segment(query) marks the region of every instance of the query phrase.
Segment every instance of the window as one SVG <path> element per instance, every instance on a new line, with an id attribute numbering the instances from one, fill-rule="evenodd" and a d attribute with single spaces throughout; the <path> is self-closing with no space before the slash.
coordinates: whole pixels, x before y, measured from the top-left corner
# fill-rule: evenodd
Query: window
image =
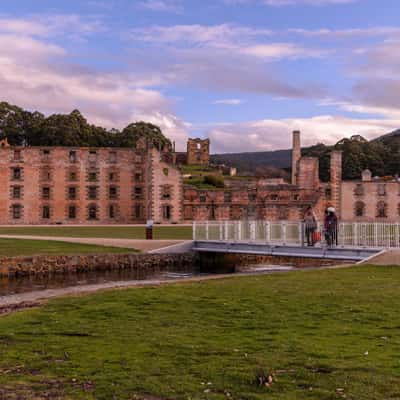
<path id="1" fill-rule="evenodd" d="M 22 213 L 22 206 L 18 204 L 14 204 L 13 206 L 12 204 L 12 218 L 15 219 L 21 219 Z"/>
<path id="2" fill-rule="evenodd" d="M 109 189 L 109 198 L 112 199 L 117 199 L 118 195 L 118 191 L 117 187 L 113 186 L 110 186 Z"/>
<path id="3" fill-rule="evenodd" d="M 68 177 L 69 181 L 76 181 L 77 179 L 77 172 L 73 171 L 70 171 Z"/>
<path id="4" fill-rule="evenodd" d="M 358 217 L 363 217 L 365 214 L 365 204 L 362 202 L 356 202 L 355 205 L 355 216 Z"/>
<path id="5" fill-rule="evenodd" d="M 332 191 L 330 187 L 329 187 L 325 189 L 325 196 L 327 200 L 331 200 L 332 196 Z"/>
<path id="6" fill-rule="evenodd" d="M 117 153 L 115 151 L 111 151 L 109 154 L 109 162 L 112 163 L 116 163 L 117 161 Z"/>
<path id="7" fill-rule="evenodd" d="M 46 150 L 42 150 L 42 159 L 44 162 L 48 162 L 50 158 L 50 150 L 44 149 Z"/>
<path id="8" fill-rule="evenodd" d="M 97 180 L 97 173 L 95 172 L 89 172 L 88 176 L 88 180 L 92 182 L 96 182 Z"/>
<path id="9" fill-rule="evenodd" d="M 142 194 L 143 192 L 141 187 L 135 187 L 134 190 L 134 198 L 136 199 L 140 199 L 142 198 Z"/>
<path id="10" fill-rule="evenodd" d="M 142 163 L 143 159 L 141 155 L 136 154 L 134 159 L 135 163 Z"/>
<path id="11" fill-rule="evenodd" d="M 109 217 L 110 219 L 114 219 L 115 217 L 115 207 L 114 205 L 110 205 L 109 208 Z"/>
<path id="12" fill-rule="evenodd" d="M 91 220 L 96 220 L 97 218 L 97 212 L 98 214 L 97 206 L 95 205 L 90 205 L 88 209 L 88 219 Z"/>
<path id="13" fill-rule="evenodd" d="M 88 188 L 88 198 L 91 200 L 93 200 L 97 199 L 98 193 L 98 188 L 95 186 L 91 186 L 89 187 Z"/>
<path id="14" fill-rule="evenodd" d="M 270 197 L 270 198 L 272 201 L 276 201 L 279 200 L 279 196 L 276 194 L 272 194 Z"/>
<path id="15" fill-rule="evenodd" d="M 249 201 L 253 202 L 256 201 L 257 197 L 258 196 L 254 193 L 249 193 L 248 195 Z"/>
<path id="16" fill-rule="evenodd" d="M 19 186 L 14 186 L 12 189 L 12 198 L 15 199 L 20 199 L 21 197 L 21 187 Z"/>
<path id="17" fill-rule="evenodd" d="M 135 205 L 134 210 L 134 216 L 137 220 L 138 219 L 142 218 L 142 206 L 138 205 Z"/>
<path id="18" fill-rule="evenodd" d="M 167 205 L 163 206 L 163 219 L 168 220 L 172 219 L 171 218 L 171 206 Z"/>
<path id="19" fill-rule="evenodd" d="M 357 196 L 363 196 L 365 194 L 364 187 L 362 184 L 357 184 L 354 190 L 354 194 Z"/>
<path id="20" fill-rule="evenodd" d="M 224 201 L 228 203 L 230 203 L 232 200 L 232 193 L 230 192 L 225 192 L 224 195 Z"/>
<path id="21" fill-rule="evenodd" d="M 77 209 L 75 205 L 70 205 L 68 208 L 68 218 L 71 219 L 76 219 L 77 211 Z"/>
<path id="22" fill-rule="evenodd" d="M 378 187 L 378 195 L 381 196 L 385 196 L 386 194 L 386 185 L 384 184 L 379 184 Z"/>
<path id="23" fill-rule="evenodd" d="M 109 181 L 110 181 L 112 182 L 117 180 L 116 177 L 117 176 L 115 172 L 110 172 L 109 175 Z"/>
<path id="24" fill-rule="evenodd" d="M 135 173 L 135 181 L 140 182 L 142 181 L 142 174 L 140 173 Z"/>
<path id="25" fill-rule="evenodd" d="M 208 200 L 207 199 L 206 195 L 200 195 L 199 199 L 200 201 L 200 202 L 204 203 Z"/>
<path id="26" fill-rule="evenodd" d="M 12 171 L 12 179 L 15 180 L 21 180 L 22 176 L 22 172 L 21 168 L 13 168 Z"/>
<path id="27" fill-rule="evenodd" d="M 294 194 L 293 197 L 294 202 L 295 201 L 299 201 L 300 199 L 300 195 L 298 194 Z"/>
<path id="28" fill-rule="evenodd" d="M 48 205 L 44 205 L 46 206 L 43 206 L 42 211 L 42 218 L 45 219 L 50 219 L 50 207 Z"/>
<path id="29" fill-rule="evenodd" d="M 70 151 L 69 154 L 69 161 L 72 163 L 76 163 L 77 161 L 77 156 L 76 151 Z"/>
<path id="30" fill-rule="evenodd" d="M 168 168 L 164 168 L 163 171 L 164 175 L 167 176 L 169 175 L 169 169 Z"/>
<path id="31" fill-rule="evenodd" d="M 96 162 L 97 160 L 97 152 L 95 151 L 90 151 L 89 154 L 89 162 Z"/>
<path id="32" fill-rule="evenodd" d="M 13 156 L 13 160 L 16 161 L 21 161 L 22 157 L 21 150 L 14 150 Z"/>
<path id="33" fill-rule="evenodd" d="M 387 204 L 384 202 L 379 202 L 377 205 L 377 217 L 380 218 L 386 218 L 387 216 Z"/>
<path id="34" fill-rule="evenodd" d="M 75 200 L 77 196 L 77 188 L 73 186 L 72 186 L 68 188 L 68 199 L 71 200 Z"/>
<path id="35" fill-rule="evenodd" d="M 171 199 L 171 186 L 167 185 L 163 185 L 165 186 L 162 186 L 161 195 L 161 197 L 163 200 L 167 200 Z"/>
<path id="36" fill-rule="evenodd" d="M 51 174 L 50 167 L 44 167 L 46 168 L 42 168 L 40 174 L 42 182 L 43 181 L 50 181 L 51 179 Z"/>
<path id="37" fill-rule="evenodd" d="M 45 200 L 49 200 L 50 198 L 50 188 L 48 187 L 43 187 L 42 190 L 42 199 Z"/>

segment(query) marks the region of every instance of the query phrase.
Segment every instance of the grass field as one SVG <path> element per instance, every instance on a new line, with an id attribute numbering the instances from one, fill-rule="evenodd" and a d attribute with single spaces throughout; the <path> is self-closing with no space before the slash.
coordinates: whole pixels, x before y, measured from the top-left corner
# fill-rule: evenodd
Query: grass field
<path id="1" fill-rule="evenodd" d="M 123 227 L 115 227 L 111 226 L 103 227 L 78 227 L 56 226 L 51 226 L 47 227 L 4 227 L 0 228 L 0 235 L 29 235 L 63 237 L 79 237 L 102 238 L 145 239 L 145 228 L 141 226 Z M 192 228 L 189 226 L 154 226 L 154 239 L 159 239 L 184 240 L 192 238 Z"/>
<path id="2" fill-rule="evenodd" d="M 137 399 L 146 394 L 173 399 L 331 400 L 338 399 L 371 400 L 400 399 L 400 293 L 399 289 L 400 271 L 399 267 L 358 267 L 349 269 L 314 271 L 298 271 L 285 274 L 236 278 L 207 282 L 101 293 L 85 297 L 56 299 L 42 308 L 18 313 L 0 318 L 0 397 L 22 394 L 33 397 L 40 392 L 71 399 Z M 271 387 L 260 387 L 254 382 L 259 369 L 276 374 Z"/>
<path id="3" fill-rule="evenodd" d="M 0 239 L 0 256 L 9 257 L 39 255 L 57 255 L 80 254 L 92 254 L 115 253 L 123 253 L 132 252 L 135 250 L 129 249 L 83 244 L 68 243 L 64 242 L 35 240 L 15 239 Z"/>

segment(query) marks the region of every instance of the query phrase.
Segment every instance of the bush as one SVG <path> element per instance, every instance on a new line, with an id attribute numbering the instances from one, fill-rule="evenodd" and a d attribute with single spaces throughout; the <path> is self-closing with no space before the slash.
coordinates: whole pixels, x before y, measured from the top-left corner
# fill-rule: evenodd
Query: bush
<path id="1" fill-rule="evenodd" d="M 207 184 L 214 186 L 218 188 L 223 188 L 225 187 L 223 178 L 215 175 L 206 175 L 204 178 L 204 183 Z"/>

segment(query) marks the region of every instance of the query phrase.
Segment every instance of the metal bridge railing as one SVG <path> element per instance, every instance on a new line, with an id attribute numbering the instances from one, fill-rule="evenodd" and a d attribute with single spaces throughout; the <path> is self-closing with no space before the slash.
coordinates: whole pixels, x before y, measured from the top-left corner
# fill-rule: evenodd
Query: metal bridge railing
<path id="1" fill-rule="evenodd" d="M 304 224 L 302 222 L 282 221 L 277 222 L 263 221 L 203 221 L 193 223 L 193 239 L 201 241 L 250 242 L 277 245 L 303 246 L 307 243 Z M 334 237 L 333 245 L 343 247 L 391 248 L 400 248 L 400 223 L 361 223 L 339 222 L 337 232 L 337 237 Z M 325 235 L 323 224 L 319 223 L 316 231 L 318 240 L 315 246 L 321 246 L 326 245 Z"/>

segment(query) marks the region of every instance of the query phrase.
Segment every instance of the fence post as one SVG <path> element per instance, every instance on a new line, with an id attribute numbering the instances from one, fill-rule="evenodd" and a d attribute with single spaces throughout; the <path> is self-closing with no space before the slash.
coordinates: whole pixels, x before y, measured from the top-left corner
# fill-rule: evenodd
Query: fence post
<path id="1" fill-rule="evenodd" d="M 250 239 L 251 241 L 255 241 L 256 237 L 256 230 L 255 221 L 251 221 L 250 224 Z"/>
<path id="2" fill-rule="evenodd" d="M 282 225 L 282 233 L 283 245 L 286 245 L 287 234 L 286 229 L 286 222 L 283 222 Z"/>
<path id="3" fill-rule="evenodd" d="M 267 244 L 270 244 L 270 226 L 268 221 L 266 221 L 265 224 L 265 240 Z"/>
<path id="4" fill-rule="evenodd" d="M 196 239 L 196 221 L 193 221 L 192 230 L 192 237 L 195 242 Z"/>
<path id="5" fill-rule="evenodd" d="M 301 247 L 305 247 L 305 233 L 304 224 L 303 222 L 299 222 L 299 242 L 301 246 Z M 317 229 L 318 231 L 318 228 Z"/>
<path id="6" fill-rule="evenodd" d="M 208 242 L 209 238 L 209 223 L 210 222 L 206 221 L 206 239 Z"/>
<path id="7" fill-rule="evenodd" d="M 241 224 L 239 220 L 238 223 L 238 241 L 241 241 L 241 236 L 242 238 L 241 232 L 242 234 Z"/>
<path id="8" fill-rule="evenodd" d="M 374 234 L 374 247 L 378 247 L 378 227 L 377 223 L 374 223 L 374 230 L 373 228 Z"/>

